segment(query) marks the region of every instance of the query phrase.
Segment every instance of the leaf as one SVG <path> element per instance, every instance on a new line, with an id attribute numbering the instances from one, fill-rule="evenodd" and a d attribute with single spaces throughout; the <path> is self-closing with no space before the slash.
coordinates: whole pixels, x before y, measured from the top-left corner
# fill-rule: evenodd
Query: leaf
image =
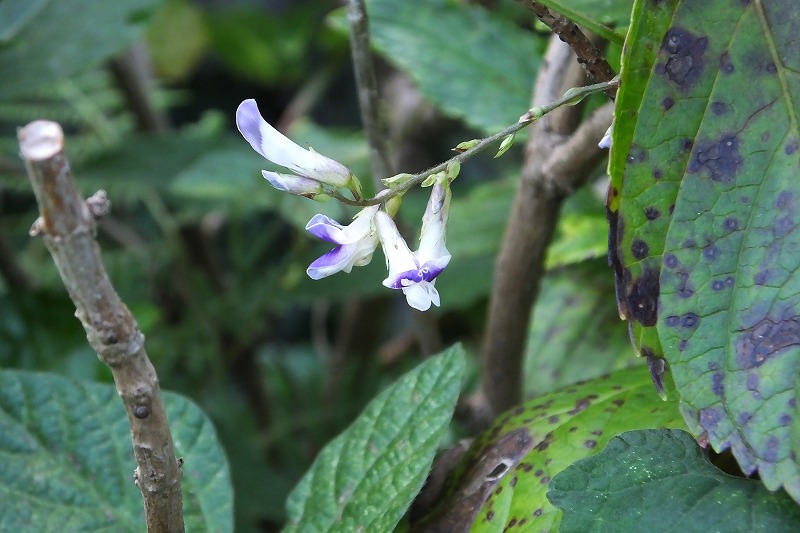
<path id="1" fill-rule="evenodd" d="M 156 13 L 147 31 L 147 43 L 154 68 L 160 78 L 174 82 L 187 78 L 201 59 L 208 46 L 209 37 L 202 12 L 197 6 L 187 0 L 166 0 Z"/>
<path id="2" fill-rule="evenodd" d="M 76 167 L 74 171 L 82 190 L 88 195 L 100 188 L 106 189 L 112 201 L 128 203 L 140 199 L 144 194 L 153 190 L 164 191 L 179 174 L 202 158 L 225 139 L 218 135 L 209 135 L 202 137 L 193 137 L 180 133 L 162 135 L 142 135 L 129 137 L 123 145 L 99 154 Z M 168 157 L 153 157 L 153 154 L 168 154 Z M 220 176 L 221 181 L 229 176 Z M 241 180 L 240 176 L 233 177 Z"/>
<path id="3" fill-rule="evenodd" d="M 352 425 L 322 450 L 309 471 L 291 494 L 287 503 L 289 523 L 284 531 L 392 531 L 422 485 L 442 436 L 449 423 L 460 389 L 465 364 L 463 348 L 456 346 L 423 363 L 375 398 Z"/>
<path id="4" fill-rule="evenodd" d="M 687 424 L 696 435 L 705 432 L 716 451 L 730 448 L 745 473 L 758 472 L 767 489 L 783 487 L 800 502 L 800 470 L 796 461 L 800 419 L 796 415 L 796 391 L 800 350 L 800 266 L 798 220 L 800 133 L 797 119 L 800 89 L 800 54 L 793 43 L 800 20 L 794 1 L 761 2 L 676 0 L 657 3 L 641 2 L 635 7 L 631 39 L 638 39 L 623 59 L 623 74 L 610 168 L 613 180 L 610 201 L 615 249 L 623 312 L 640 325 L 641 350 L 651 341 L 660 345 L 672 369 Z"/>
<path id="5" fill-rule="evenodd" d="M 3 369 L 0 373 L 0 454 L 4 468 L 0 469 L 0 513 L 3 517 L 3 529 L 21 532 L 62 531 L 142 531 L 144 524 L 141 494 L 133 483 L 132 473 L 136 465 L 133 455 L 128 420 L 114 386 L 75 381 L 54 375 Z M 232 494 L 226 459 L 217 442 L 213 427 L 197 406 L 184 397 L 165 392 L 164 398 L 173 433 L 177 455 L 184 458 L 182 483 L 187 531 L 233 531 Z"/>
<path id="6" fill-rule="evenodd" d="M 434 0 L 423 2 L 398 2 L 394 0 L 367 0 L 373 46 L 415 80 L 420 91 L 446 114 L 465 120 L 468 124 L 486 132 L 494 132 L 516 121 L 530 106 L 531 92 L 544 42 L 509 22 L 491 14 L 482 8 L 444 0 Z"/>
<path id="7" fill-rule="evenodd" d="M 547 269 L 552 269 L 563 266 L 582 262 L 588 259 L 606 257 L 608 252 L 608 223 L 606 217 L 605 207 L 595 191 L 595 186 L 588 185 L 582 187 L 569 197 L 562 208 L 553 240 L 547 250 L 547 256 L 545 264 Z"/>
<path id="8" fill-rule="evenodd" d="M 611 29 L 616 26 L 627 26 L 629 22 L 633 0 L 541 0 L 540 3 L 557 12 L 562 14 L 577 24 L 586 28 L 613 43 L 622 43 L 622 37 Z"/>
<path id="9" fill-rule="evenodd" d="M 646 369 L 640 366 L 574 385 L 532 400 L 504 414 L 471 447 L 450 490 L 450 496 L 442 501 L 438 509 L 426 522 L 426 530 L 488 532 L 501 532 L 507 527 L 519 532 L 557 530 L 561 513 L 546 500 L 545 495 L 551 477 L 577 460 L 596 453 L 617 433 L 633 429 L 682 426 L 676 401 L 662 401 L 652 390 Z"/>
<path id="10" fill-rule="evenodd" d="M 705 533 L 709 531 L 723 531 L 731 533 L 759 531 L 780 532 L 794 532 L 800 522 L 800 508 L 784 493 L 770 493 L 758 481 L 731 476 L 718 469 L 707 460 L 702 450 L 688 432 L 672 429 L 657 429 L 628 432 L 616 437 L 598 454 L 569 466 L 552 479 L 547 497 L 565 513 L 559 530 L 564 533 L 635 531 Z"/>
<path id="11" fill-rule="evenodd" d="M 48 0 L 5 0 L 0 5 L 0 45 L 6 45 L 19 34 L 22 30 L 48 2 Z"/>
<path id="12" fill-rule="evenodd" d="M 136 39 L 144 28 L 144 23 L 157 4 L 159 0 L 134 0 L 123 2 L 97 2 L 93 0 L 50 0 L 33 4 L 25 11 L 19 12 L 12 22 L 0 19 L 0 28 L 4 28 L 5 45 L 0 50 L 0 72 L 14 74 L 0 77 L 0 95 L 5 99 L 25 94 L 30 91 L 90 69 L 122 50 Z M 7 12 L 0 10 L 0 15 L 11 16 Z"/>
<path id="13" fill-rule="evenodd" d="M 254 5 L 248 8 L 244 2 L 237 7 L 229 6 L 225 9 L 209 9 L 205 17 L 205 23 L 213 49 L 224 63 L 239 75 L 260 83 L 284 84 L 301 78 L 305 73 L 310 44 L 316 39 L 319 29 L 317 9 L 306 4 L 297 3 L 287 4 L 284 9 L 266 11 Z"/>
<path id="14" fill-rule="evenodd" d="M 526 398 L 547 393 L 579 380 L 589 379 L 638 362 L 633 356 L 626 326 L 620 321 L 613 303 L 614 287 L 604 260 L 594 260 L 550 272 L 544 277 L 539 295 L 531 319 L 525 355 L 525 388 Z"/>

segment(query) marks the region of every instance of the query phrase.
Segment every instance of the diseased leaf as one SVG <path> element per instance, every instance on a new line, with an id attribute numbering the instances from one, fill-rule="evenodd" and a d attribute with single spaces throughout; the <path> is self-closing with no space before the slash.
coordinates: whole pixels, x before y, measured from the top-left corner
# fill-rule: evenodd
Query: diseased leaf
<path id="1" fill-rule="evenodd" d="M 141 494 L 133 483 L 132 473 L 136 466 L 131 443 L 128 419 L 114 386 L 80 382 L 49 374 L 4 370 L 0 374 L 0 467 L 0 514 L 3 518 L 3 530 L 36 533 L 44 531 L 96 531 L 141 532 L 145 524 Z M 173 432 L 177 456 L 184 458 L 182 482 L 186 531 L 233 532 L 232 492 L 226 459 L 217 441 L 213 427 L 197 406 L 184 397 L 165 392 L 164 399 Z"/>
<path id="2" fill-rule="evenodd" d="M 287 503 L 289 522 L 285 531 L 342 531 L 392 531 L 422 485 L 442 436 L 449 423 L 460 389 L 465 364 L 463 348 L 456 346 L 425 362 L 407 374 L 373 400 L 354 423 L 321 451 L 311 468 L 291 494 Z"/>
<path id="3" fill-rule="evenodd" d="M 673 429 L 653 429 L 628 432 L 613 438 L 600 453 L 572 464 L 552 479 L 547 498 L 565 512 L 559 529 L 563 533 L 595 533 L 629 531 L 706 533 L 710 531 L 723 531 L 727 533 L 748 533 L 757 531 L 794 533 L 800 520 L 800 508 L 783 492 L 771 493 L 755 480 L 731 476 L 721 471 L 707 460 L 701 448 L 687 432 Z"/>
<path id="4" fill-rule="evenodd" d="M 641 367 L 622 370 L 601 378 L 573 385 L 530 401 L 504 414 L 469 449 L 447 496 L 424 524 L 426 530 L 447 531 L 500 532 L 512 527 L 518 532 L 537 532 L 557 529 L 561 513 L 546 500 L 545 495 L 551 477 L 577 460 L 593 454 L 600 449 L 617 433 L 633 429 L 683 426 L 675 401 L 663 401 L 653 392 L 646 369 Z"/>
<path id="5" fill-rule="evenodd" d="M 715 450 L 731 449 L 746 473 L 758 472 L 767 489 L 782 487 L 800 502 L 800 470 L 797 463 L 800 421 L 796 414 L 796 391 L 800 350 L 800 234 L 798 230 L 800 143 L 797 115 L 800 107 L 800 50 L 793 44 L 800 29 L 800 12 L 793 1 L 668 0 L 660 2 L 638 1 L 635 8 L 629 46 L 623 60 L 622 86 L 618 103 L 610 168 L 612 176 L 609 204 L 621 310 L 629 317 L 640 350 L 664 355 L 671 366 L 686 421 L 695 434 L 706 433 Z"/>

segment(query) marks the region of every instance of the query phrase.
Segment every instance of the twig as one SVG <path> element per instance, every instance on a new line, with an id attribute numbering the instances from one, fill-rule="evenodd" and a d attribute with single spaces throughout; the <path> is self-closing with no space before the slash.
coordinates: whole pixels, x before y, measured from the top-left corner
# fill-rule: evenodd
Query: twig
<path id="1" fill-rule="evenodd" d="M 598 110 L 569 136 L 549 130 L 548 120 L 541 122 L 531 131 L 526 153 L 526 157 L 505 236 L 497 259 L 482 354 L 482 392 L 494 416 L 522 401 L 522 362 L 532 309 L 544 271 L 545 250 L 551 241 L 563 200 L 587 179 L 590 170 L 603 156 L 596 144 L 610 123 L 613 109 L 610 103 Z M 565 81 L 565 67 L 570 57 L 562 52 L 567 48 L 557 41 L 551 41 L 546 67 L 539 75 L 533 103 L 549 97 L 559 81 Z M 567 125 L 570 120 L 558 121 Z"/>
<path id="2" fill-rule="evenodd" d="M 529 9 L 563 41 L 569 45 L 577 56 L 577 60 L 587 71 L 596 83 L 611 81 L 615 77 L 615 73 L 601 53 L 582 32 L 575 23 L 562 15 L 552 12 L 544 5 L 534 0 L 515 0 L 520 4 Z M 616 88 L 610 87 L 604 91 L 613 101 L 616 94 Z"/>
<path id="3" fill-rule="evenodd" d="M 347 17 L 350 24 L 350 42 L 361 117 L 369 145 L 373 179 L 377 191 L 383 188 L 380 179 L 394 174 L 387 144 L 388 132 L 385 121 L 381 118 L 378 104 L 379 98 L 378 85 L 370 48 L 369 25 L 364 0 L 348 0 L 347 7 Z"/>
<path id="4" fill-rule="evenodd" d="M 64 151 L 63 131 L 57 123 L 48 121 L 33 121 L 18 132 L 20 148 L 40 209 L 41 217 L 32 229 L 31 234 L 42 234 L 68 292 L 76 307 L 76 315 L 85 329 L 89 343 L 104 363 L 111 369 L 117 389 L 128 415 L 136 463 L 135 480 L 142 493 L 148 532 L 184 532 L 181 497 L 181 471 L 177 460 L 156 373 L 144 350 L 144 337 L 138 328 L 135 319 L 114 290 L 101 262 L 99 248 L 95 240 L 95 216 L 100 216 L 109 203 L 100 196 L 95 196 L 89 204 L 80 197 Z"/>
<path id="5" fill-rule="evenodd" d="M 420 183 L 433 174 L 446 170 L 449 164 L 455 161 L 462 163 L 488 148 L 493 144 L 527 127 L 549 113 L 565 105 L 574 105 L 587 96 L 594 93 L 605 91 L 618 86 L 618 82 L 616 78 L 610 81 L 568 90 L 563 96 L 551 103 L 531 109 L 521 117 L 518 122 L 505 128 L 501 131 L 483 139 L 478 140 L 474 146 L 450 159 L 419 173 L 407 175 L 407 180 L 402 185 L 381 191 L 371 198 L 359 200 L 355 200 L 348 198 L 337 191 L 326 191 L 333 197 L 347 205 L 362 206 L 376 205 L 385 202 L 394 197 L 403 194 Z"/>

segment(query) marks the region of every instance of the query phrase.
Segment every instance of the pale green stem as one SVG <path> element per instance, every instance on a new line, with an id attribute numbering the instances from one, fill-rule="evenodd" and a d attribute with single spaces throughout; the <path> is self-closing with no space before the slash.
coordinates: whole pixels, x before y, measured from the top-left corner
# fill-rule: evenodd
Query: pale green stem
<path id="1" fill-rule="evenodd" d="M 589 95 L 618 87 L 618 77 L 610 81 L 570 89 L 561 98 L 550 104 L 533 108 L 521 116 L 518 122 L 505 128 L 501 131 L 481 140 L 473 147 L 437 165 L 419 173 L 411 175 L 406 182 L 394 188 L 382 190 L 372 198 L 360 200 L 350 199 L 335 190 L 325 192 L 345 204 L 356 206 L 369 206 L 384 203 L 392 198 L 403 194 L 433 174 L 446 170 L 449 164 L 455 161 L 462 163 L 484 150 L 494 143 L 514 134 L 530 125 L 543 116 L 565 105 L 575 105 Z"/>

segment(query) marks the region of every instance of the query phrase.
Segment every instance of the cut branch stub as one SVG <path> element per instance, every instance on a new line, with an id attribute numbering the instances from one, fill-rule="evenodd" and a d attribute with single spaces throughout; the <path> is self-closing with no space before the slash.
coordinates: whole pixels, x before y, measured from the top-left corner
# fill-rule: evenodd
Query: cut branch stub
<path id="1" fill-rule="evenodd" d="M 42 234 L 76 310 L 76 315 L 86 331 L 88 340 L 102 361 L 110 367 L 119 393 L 128 415 L 135 457 L 137 462 L 136 481 L 143 494 L 148 532 L 180 532 L 184 531 L 181 492 L 181 476 L 155 370 L 144 351 L 144 337 L 131 313 L 116 293 L 101 262 L 99 248 L 95 240 L 95 219 L 107 212 L 109 204 L 104 192 L 100 191 L 87 202 L 80 196 L 65 155 L 63 130 L 56 122 L 34 121 L 19 131 L 20 152 L 24 160 L 40 209 L 41 216 L 31 229 L 31 235 Z"/>

